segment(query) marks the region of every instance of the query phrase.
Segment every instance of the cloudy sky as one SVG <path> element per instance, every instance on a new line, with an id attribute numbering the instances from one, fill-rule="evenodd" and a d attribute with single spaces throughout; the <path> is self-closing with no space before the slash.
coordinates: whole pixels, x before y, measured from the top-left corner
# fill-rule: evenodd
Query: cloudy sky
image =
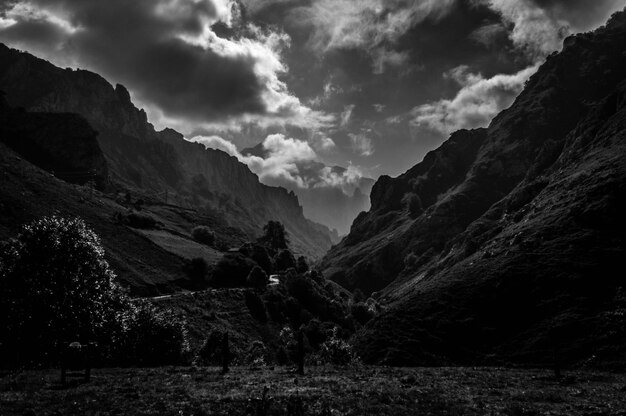
<path id="1" fill-rule="evenodd" d="M 375 177 L 381 174 L 397 175 L 412 166 L 456 129 L 486 126 L 495 114 L 510 104 L 547 54 L 560 49 L 564 35 L 593 29 L 604 23 L 611 13 L 626 6 L 626 0 L 108 0 L 0 0 L 0 42 L 40 55 L 58 65 L 85 68 L 100 73 L 111 82 L 127 85 L 137 105 L 145 108 L 157 128 L 172 126 L 190 138 L 238 156 L 263 178 L 280 179 L 295 186 L 314 186 L 320 178 L 311 181 L 300 172 L 301 166 L 316 165 L 329 183 L 354 180 L 360 173 Z M 240 150 L 264 142 L 266 158 L 240 156 Z M 344 178 L 332 177 L 319 161 L 331 166 L 337 164 L 350 168 Z"/>

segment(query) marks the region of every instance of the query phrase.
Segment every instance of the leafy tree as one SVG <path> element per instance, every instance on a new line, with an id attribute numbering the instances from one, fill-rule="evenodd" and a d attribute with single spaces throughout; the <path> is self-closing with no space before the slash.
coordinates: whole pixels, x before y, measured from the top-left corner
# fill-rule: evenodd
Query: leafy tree
<path id="1" fill-rule="evenodd" d="M 243 287 L 247 285 L 247 277 L 256 265 L 256 263 L 249 258 L 239 253 L 230 253 L 223 256 L 223 257 L 214 268 L 211 280 L 211 285 L 214 287 Z"/>
<path id="2" fill-rule="evenodd" d="M 263 227 L 264 234 L 259 240 L 259 242 L 267 246 L 273 251 L 283 250 L 288 248 L 288 240 L 285 228 L 283 224 L 277 221 L 270 221 Z"/>
<path id="3" fill-rule="evenodd" d="M 207 227 L 203 226 L 196 226 L 192 231 L 192 237 L 198 242 L 207 246 L 214 247 L 216 242 L 216 237 L 214 232 Z"/>
<path id="4" fill-rule="evenodd" d="M 304 256 L 300 256 L 297 260 L 297 262 L 296 269 L 298 273 L 305 273 L 309 271 L 309 267 L 306 259 Z"/>
<path id="5" fill-rule="evenodd" d="M 269 277 L 262 268 L 258 266 L 254 266 L 254 267 L 250 272 L 247 278 L 247 282 L 248 286 L 258 289 L 262 289 L 266 287 L 269 282 Z"/>
<path id="6" fill-rule="evenodd" d="M 129 302 L 120 286 L 114 281 L 115 277 L 106 261 L 98 236 L 80 219 L 66 219 L 54 216 L 44 218 L 24 227 L 18 237 L 3 248 L 0 263 L 0 333 L 6 347 L 21 355 L 23 361 L 44 363 L 53 358 L 56 348 L 60 342 L 75 341 L 98 341 L 116 320 L 116 313 L 128 307 Z"/>
<path id="7" fill-rule="evenodd" d="M 61 342 L 98 342 L 101 358 L 108 362 L 133 365 L 146 363 L 151 365 L 179 362 L 187 344 L 184 323 L 167 310 L 160 311 L 146 302 L 130 300 L 126 293 L 115 281 L 115 277 L 106 261 L 98 236 L 80 219 L 65 219 L 57 216 L 44 218 L 25 226 L 17 237 L 0 249 L 0 334 L 6 355 L 17 365 L 51 364 L 56 360 Z"/>
<path id="8" fill-rule="evenodd" d="M 296 268 L 296 262 L 295 258 L 289 250 L 285 249 L 280 251 L 277 255 L 275 259 L 276 270 L 279 272 L 283 272 L 291 268 Z"/>

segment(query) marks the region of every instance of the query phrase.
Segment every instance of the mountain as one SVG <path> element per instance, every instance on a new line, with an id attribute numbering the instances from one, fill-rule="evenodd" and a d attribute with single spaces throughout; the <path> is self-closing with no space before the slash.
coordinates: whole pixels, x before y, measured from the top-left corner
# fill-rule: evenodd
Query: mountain
<path id="1" fill-rule="evenodd" d="M 461 363 L 551 363 L 555 353 L 565 362 L 626 361 L 624 316 L 626 300 L 623 260 L 626 256 L 626 11 L 614 15 L 606 26 L 595 31 L 566 38 L 562 52 L 551 55 L 530 80 L 512 106 L 498 115 L 486 129 L 459 131 L 410 170 L 395 179 L 383 175 L 372 188 L 370 211 L 359 215 L 346 238 L 321 261 L 327 276 L 351 289 L 358 288 L 382 300 L 388 309 L 364 329 L 357 342 L 359 353 L 368 362 L 402 365 Z"/>
<path id="2" fill-rule="evenodd" d="M 169 129 L 159 132 L 147 121 L 146 113 L 133 105 L 128 91 L 121 84 L 114 87 L 97 74 L 82 70 L 62 69 L 26 53 L 17 51 L 0 44 L 0 90 L 5 92 L 8 104 L 14 108 L 21 108 L 31 113 L 68 113 L 80 115 L 97 134 L 96 138 L 106 160 L 106 182 L 101 176 L 98 184 L 109 192 L 130 192 L 143 198 L 155 198 L 220 216 L 226 224 L 240 230 L 251 238 L 260 234 L 262 226 L 269 220 L 281 220 L 289 233 L 294 251 L 314 258 L 320 257 L 331 245 L 329 229 L 306 219 L 296 195 L 284 189 L 261 184 L 257 176 L 235 158 L 217 150 L 206 150 L 202 145 L 187 142 L 179 133 Z M 71 175 L 86 175 L 91 173 L 76 165 L 66 167 Z M 79 147 L 72 141 L 65 152 L 79 151 Z M 77 159 L 83 157 L 76 153 L 73 157 Z M 40 137 L 37 143 L 43 143 Z"/>
<path id="3" fill-rule="evenodd" d="M 283 181 L 272 183 L 272 179 L 266 179 L 267 185 L 280 185 L 285 187 L 296 194 L 303 207 L 304 215 L 308 218 L 335 230 L 340 235 L 347 235 L 350 225 L 360 212 L 368 210 L 370 206 L 368 198 L 375 181 L 371 178 L 361 177 L 348 178 L 349 174 L 348 169 L 338 166 L 329 167 L 320 162 L 314 161 L 295 162 L 299 174 L 306 187 Z M 254 156 L 264 159 L 272 157 L 262 142 L 255 146 L 241 150 L 242 156 Z M 340 179 L 336 183 L 328 184 L 322 180 L 325 175 L 331 175 Z M 340 236 L 336 236 L 334 243 L 338 241 Z"/>

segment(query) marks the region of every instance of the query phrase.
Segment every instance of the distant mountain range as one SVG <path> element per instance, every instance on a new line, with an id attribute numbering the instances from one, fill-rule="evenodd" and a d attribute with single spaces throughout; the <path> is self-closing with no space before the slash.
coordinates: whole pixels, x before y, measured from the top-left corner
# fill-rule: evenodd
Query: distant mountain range
<path id="1" fill-rule="evenodd" d="M 53 142 L 47 143 L 47 133 L 36 133 L 27 145 L 17 136 L 9 137 L 5 134 L 3 141 L 33 163 L 71 179 L 85 180 L 92 171 L 96 171 L 99 186 L 109 192 L 129 192 L 144 197 L 151 197 L 219 216 L 226 225 L 239 230 L 251 238 L 259 234 L 263 225 L 270 220 L 282 221 L 289 233 L 294 250 L 311 258 L 318 258 L 330 247 L 333 234 L 325 227 L 306 219 L 296 194 L 283 188 L 266 186 L 246 166 L 224 152 L 205 148 L 201 145 L 185 141 L 182 135 L 170 129 L 157 132 L 147 120 L 146 113 L 133 105 L 128 91 L 121 84 L 114 87 L 97 74 L 82 70 L 62 69 L 29 54 L 12 49 L 0 44 L 0 91 L 4 92 L 9 107 L 30 113 L 47 114 L 69 113 L 79 115 L 82 121 L 77 123 L 85 133 L 81 135 L 96 140 L 103 157 L 94 156 L 86 160 L 82 142 L 77 138 L 64 142 L 62 137 L 56 137 Z M 48 146 L 54 146 L 57 158 L 53 164 L 43 163 L 39 154 Z M 42 115 L 29 117 L 36 119 L 51 117 Z"/>
<path id="2" fill-rule="evenodd" d="M 371 209 L 356 219 L 349 235 L 324 258 L 324 274 L 350 289 L 358 288 L 388 304 L 388 309 L 363 330 L 357 343 L 360 355 L 368 362 L 399 365 L 462 363 L 552 363 L 555 352 L 563 362 L 626 361 L 626 282 L 623 271 L 626 254 L 626 12 L 620 12 L 599 30 L 566 38 L 562 52 L 551 55 L 531 79 L 512 107 L 497 115 L 488 128 L 458 131 L 417 165 L 396 178 L 380 177 L 371 192 Z"/>
<path id="3" fill-rule="evenodd" d="M 369 195 L 376 180 L 365 177 L 360 177 L 352 183 L 345 182 L 340 185 L 331 186 L 321 183 L 315 183 L 321 172 L 327 170 L 327 166 L 319 162 L 313 162 L 302 168 L 301 173 L 308 172 L 310 177 L 305 179 L 311 184 L 307 187 L 294 186 L 289 189 L 297 195 L 303 207 L 304 215 L 308 218 L 336 230 L 338 234 L 342 236 L 347 234 L 353 221 L 360 212 L 367 211 L 370 206 Z M 255 156 L 265 159 L 269 156 L 267 151 L 263 146 L 263 142 L 255 146 L 241 150 L 243 156 Z M 332 166 L 329 171 L 338 177 L 344 177 L 347 172 L 346 168 L 338 166 Z"/>

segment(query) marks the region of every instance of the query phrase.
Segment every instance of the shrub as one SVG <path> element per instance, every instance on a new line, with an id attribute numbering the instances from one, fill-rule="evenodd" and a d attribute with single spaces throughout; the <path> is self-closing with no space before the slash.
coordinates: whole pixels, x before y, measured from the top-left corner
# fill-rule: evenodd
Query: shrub
<path id="1" fill-rule="evenodd" d="M 275 259 L 276 270 L 279 272 L 283 272 L 291 268 L 296 268 L 296 262 L 295 258 L 289 250 L 285 249 L 280 251 L 277 255 Z"/>
<path id="2" fill-rule="evenodd" d="M 247 277 L 251 271 L 256 265 L 252 260 L 239 253 L 228 253 L 222 258 L 214 268 L 211 280 L 211 285 L 215 287 L 245 287 L 247 283 Z"/>
<path id="3" fill-rule="evenodd" d="M 329 337 L 321 346 L 318 354 L 321 362 L 323 363 L 337 365 L 346 365 L 358 362 L 358 358 L 354 352 L 352 346 L 347 342 L 339 337 L 337 327 L 334 327 Z"/>
<path id="4" fill-rule="evenodd" d="M 269 282 L 269 277 L 262 268 L 258 266 L 254 266 L 254 267 L 250 272 L 247 278 L 247 282 L 248 286 L 258 289 L 264 289 Z"/>
<path id="5" fill-rule="evenodd" d="M 196 226 L 192 231 L 192 236 L 194 240 L 202 244 L 212 247 L 216 246 L 216 237 L 214 232 L 207 227 L 203 226 Z"/>
<path id="6" fill-rule="evenodd" d="M 115 337 L 111 353 L 111 358 L 114 363 L 125 365 L 153 366 L 162 365 L 177 365 L 185 363 L 189 350 L 188 336 L 185 323 L 169 309 L 159 310 L 145 300 L 133 301 L 131 308 L 118 315 L 122 326 Z"/>
<path id="7" fill-rule="evenodd" d="M 106 261 L 98 236 L 80 219 L 66 219 L 59 217 L 46 217 L 24 227 L 18 237 L 4 247 L 0 256 L 0 331 L 0 338 L 5 340 L 5 348 L 20 355 L 22 363 L 49 363 L 59 343 L 78 341 L 85 342 L 106 340 L 106 332 L 116 320 L 116 313 L 127 307 L 128 301 L 124 291 L 114 281 L 115 277 Z"/>

